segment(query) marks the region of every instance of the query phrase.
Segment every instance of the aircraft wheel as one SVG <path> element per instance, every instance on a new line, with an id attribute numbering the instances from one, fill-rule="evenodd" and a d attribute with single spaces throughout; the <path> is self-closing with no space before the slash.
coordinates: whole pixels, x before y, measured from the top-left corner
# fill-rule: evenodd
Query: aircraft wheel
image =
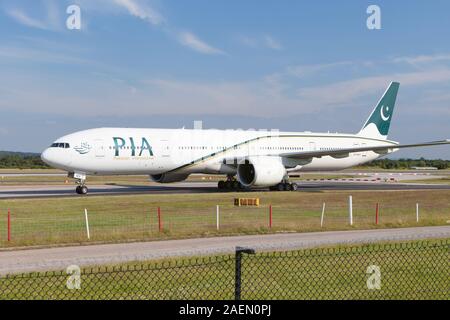
<path id="1" fill-rule="evenodd" d="M 231 185 L 232 185 L 232 189 L 235 190 L 239 190 L 240 188 L 240 183 L 237 181 L 233 181 Z"/>
<path id="2" fill-rule="evenodd" d="M 218 182 L 218 189 L 222 190 L 225 189 L 225 181 L 222 181 L 222 180 Z"/>
<path id="3" fill-rule="evenodd" d="M 226 181 L 225 183 L 225 187 L 227 190 L 231 190 L 232 188 L 232 181 Z"/>
<path id="4" fill-rule="evenodd" d="M 77 186 L 75 190 L 77 194 L 81 194 L 81 189 L 80 191 L 81 187 L 82 186 Z"/>
<path id="5" fill-rule="evenodd" d="M 284 186 L 284 190 L 287 191 L 291 191 L 292 189 L 292 188 L 291 184 L 287 183 L 285 183 Z"/>
<path id="6" fill-rule="evenodd" d="M 284 185 L 283 183 L 279 183 L 276 187 L 276 190 L 280 191 L 284 191 L 285 190 Z"/>
<path id="7" fill-rule="evenodd" d="M 291 185 L 291 189 L 292 191 L 296 191 L 298 189 L 298 185 L 296 183 L 292 183 Z"/>
<path id="8" fill-rule="evenodd" d="M 79 190 L 79 194 L 84 195 L 86 195 L 88 193 L 88 189 L 87 187 L 83 185 L 83 186 L 78 187 L 80 188 Z"/>

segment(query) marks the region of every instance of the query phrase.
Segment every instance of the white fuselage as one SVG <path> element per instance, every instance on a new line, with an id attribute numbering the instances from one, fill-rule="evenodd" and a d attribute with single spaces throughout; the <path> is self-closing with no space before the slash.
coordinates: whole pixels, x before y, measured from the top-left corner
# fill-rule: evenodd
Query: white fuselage
<path id="1" fill-rule="evenodd" d="M 277 157 L 281 154 L 306 151 L 314 151 L 387 145 L 396 145 L 394 141 L 374 139 L 351 134 L 318 133 L 226 130 L 156 129 L 117 128 L 100 128 L 76 132 L 57 139 L 54 144 L 43 152 L 42 157 L 45 161 L 54 167 L 68 171 L 95 175 L 160 174 L 173 170 L 183 173 L 199 173 L 236 174 L 236 168 L 232 165 L 233 159 L 245 157 L 262 156 Z M 328 156 L 306 160 L 281 159 L 288 172 L 305 171 L 340 170 L 361 164 L 379 158 L 380 154 L 370 151 L 352 153 L 341 159 Z"/>

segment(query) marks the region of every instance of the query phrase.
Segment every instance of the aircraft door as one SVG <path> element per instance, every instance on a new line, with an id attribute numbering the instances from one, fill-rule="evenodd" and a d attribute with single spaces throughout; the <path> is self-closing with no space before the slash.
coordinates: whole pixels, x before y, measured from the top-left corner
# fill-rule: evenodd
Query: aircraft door
<path id="1" fill-rule="evenodd" d="M 358 143 L 354 143 L 353 146 L 353 148 L 359 148 L 360 146 L 360 144 Z M 361 156 L 361 153 L 360 152 L 356 152 L 355 151 L 354 156 Z"/>
<path id="2" fill-rule="evenodd" d="M 104 144 L 104 140 L 102 139 L 95 139 L 94 142 L 95 154 L 95 158 L 100 159 L 104 158 L 105 156 L 106 148 Z"/>

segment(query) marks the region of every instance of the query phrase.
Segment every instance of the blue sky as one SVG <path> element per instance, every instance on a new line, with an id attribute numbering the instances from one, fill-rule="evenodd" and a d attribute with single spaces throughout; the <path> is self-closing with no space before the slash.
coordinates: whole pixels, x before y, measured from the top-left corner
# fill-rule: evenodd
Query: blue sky
<path id="1" fill-rule="evenodd" d="M 150 127 L 192 127 L 193 120 L 203 120 L 205 128 L 258 128 L 303 131 L 357 132 L 390 81 L 400 81 L 401 85 L 389 138 L 405 143 L 450 138 L 450 21 L 447 17 L 450 7 L 450 1 L 335 1 L 275 1 L 237 0 L 217 1 L 195 0 L 186 1 L 140 0 L 2 0 L 0 7 L 0 150 L 40 151 L 57 137 L 73 131 L 99 126 Z M 450 147 L 398 151 L 395 157 L 425 157 L 450 159 Z M 66 8 L 73 3 L 81 8 L 81 30 L 67 30 L 66 25 Z M 375 4 L 381 8 L 381 30 L 367 30 L 367 6 Z"/>

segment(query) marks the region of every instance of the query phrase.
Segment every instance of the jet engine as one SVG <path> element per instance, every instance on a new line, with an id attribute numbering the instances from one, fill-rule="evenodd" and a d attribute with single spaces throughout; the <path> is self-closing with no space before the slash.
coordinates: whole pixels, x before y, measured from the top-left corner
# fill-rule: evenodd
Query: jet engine
<path id="1" fill-rule="evenodd" d="M 265 157 L 252 157 L 239 164 L 237 170 L 237 178 L 242 185 L 246 187 L 264 187 L 273 186 L 281 182 L 286 174 L 286 170 L 279 157 L 263 156 Z"/>
<path id="2" fill-rule="evenodd" d="M 168 183 L 184 181 L 189 175 L 190 174 L 180 173 L 161 173 L 163 174 L 150 175 L 150 179 L 153 181 L 160 183 Z"/>

